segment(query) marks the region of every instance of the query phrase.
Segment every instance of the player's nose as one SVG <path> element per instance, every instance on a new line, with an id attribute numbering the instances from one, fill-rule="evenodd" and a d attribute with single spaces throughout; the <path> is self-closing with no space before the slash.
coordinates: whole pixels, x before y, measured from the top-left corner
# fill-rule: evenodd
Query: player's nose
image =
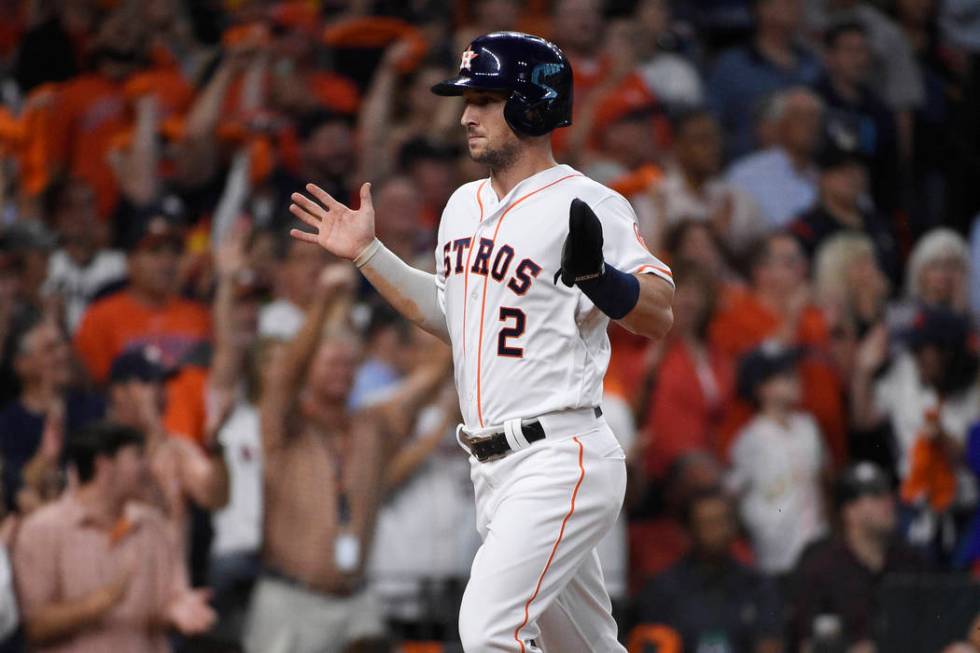
<path id="1" fill-rule="evenodd" d="M 472 104 L 467 103 L 464 108 L 461 118 L 460 123 L 463 127 L 475 126 L 479 124 L 477 117 L 478 112 Z"/>

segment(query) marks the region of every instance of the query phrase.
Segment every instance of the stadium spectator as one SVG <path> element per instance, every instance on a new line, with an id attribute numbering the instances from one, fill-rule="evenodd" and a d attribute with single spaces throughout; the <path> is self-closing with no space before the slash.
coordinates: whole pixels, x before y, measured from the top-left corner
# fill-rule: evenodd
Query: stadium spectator
<path id="1" fill-rule="evenodd" d="M 843 638 L 848 646 L 864 646 L 866 650 L 878 650 L 868 646 L 877 635 L 876 628 L 880 621 L 878 588 L 888 573 L 923 572 L 929 568 L 923 558 L 914 552 L 897 537 L 898 518 L 891 483 L 886 474 L 871 462 L 861 462 L 848 467 L 836 482 L 834 496 L 839 531 L 830 537 L 811 546 L 800 559 L 792 580 L 791 600 L 794 607 L 790 639 L 793 649 L 812 637 L 815 620 L 821 615 L 835 615 L 841 621 Z"/>
<path id="2" fill-rule="evenodd" d="M 352 268 L 342 263 L 322 269 L 314 290 L 314 296 L 300 333 L 279 354 L 267 374 L 260 408 L 264 472 L 263 561 L 265 568 L 253 594 L 244 640 L 247 651 L 268 652 L 277 642 L 288 641 L 301 651 L 340 651 L 353 642 L 376 642 L 385 636 L 378 598 L 363 583 L 363 573 L 372 542 L 377 511 L 383 492 L 386 451 L 401 434 L 393 431 L 392 423 L 412 420 L 422 401 L 434 390 L 447 370 L 449 357 L 444 351 L 434 352 L 387 402 L 356 413 L 348 413 L 347 405 L 359 344 L 355 337 L 344 331 L 345 313 L 338 318 L 332 307 L 351 293 L 354 281 Z M 321 335 L 331 312 L 334 319 L 325 338 Z"/>
<path id="3" fill-rule="evenodd" d="M 459 421 L 459 400 L 454 385 L 445 384 L 431 403 L 420 411 L 412 436 L 396 448 L 385 471 L 387 496 L 378 516 L 378 524 L 368 573 L 374 588 L 384 603 L 386 616 L 395 622 L 397 633 L 409 639 L 452 640 L 457 636 L 456 612 L 452 602 L 458 602 L 479 542 L 478 533 L 458 528 L 460 524 L 472 522 L 476 519 L 472 491 L 469 486 L 469 465 L 467 459 L 459 456 L 460 448 L 455 437 L 455 426 Z M 420 344 L 432 337 L 416 329 L 413 336 Z"/>
<path id="4" fill-rule="evenodd" d="M 686 219 L 677 223 L 666 232 L 662 249 L 669 254 L 671 260 L 689 261 L 701 267 L 719 286 L 719 290 L 724 292 L 728 286 L 736 286 L 743 283 L 731 266 L 730 255 L 724 242 L 706 222 Z"/>
<path id="5" fill-rule="evenodd" d="M 762 104 L 772 96 L 792 87 L 814 84 L 820 73 L 820 63 L 814 55 L 802 45 L 800 38 L 802 3 L 798 0 L 754 0 L 755 32 L 752 43 L 721 53 L 707 82 L 709 103 L 718 117 L 723 130 L 728 158 L 745 156 L 758 146 L 756 126 Z"/>
<path id="6" fill-rule="evenodd" d="M 734 251 L 740 252 L 765 232 L 766 224 L 754 199 L 746 192 L 727 183 L 720 178 L 722 155 L 722 143 L 719 125 L 708 111 L 692 110 L 682 114 L 673 121 L 673 161 L 666 168 L 664 177 L 653 191 L 654 225 L 664 230 L 685 219 L 708 223 L 716 235 Z M 649 240 L 655 248 L 664 241 L 655 237 Z"/>
<path id="7" fill-rule="evenodd" d="M 432 265 L 432 249 L 435 243 L 433 237 L 427 232 L 424 206 L 414 183 L 409 177 L 397 175 L 384 180 L 377 184 L 375 191 L 376 230 L 380 238 L 385 238 L 384 242 L 392 242 L 394 247 L 393 251 L 403 260 L 410 262 L 418 261 L 424 269 Z"/>
<path id="8" fill-rule="evenodd" d="M 681 51 L 683 41 L 672 28 L 672 15 L 670 3 L 665 0 L 644 0 L 637 4 L 634 14 L 638 52 L 637 72 L 659 101 L 671 109 L 683 109 L 702 105 L 704 98 L 704 85 L 696 67 Z"/>
<path id="9" fill-rule="evenodd" d="M 797 409 L 800 397 L 799 380 L 796 370 L 798 353 L 772 342 L 768 342 L 746 355 L 738 365 L 738 392 L 753 403 L 757 411 L 752 420 L 737 435 L 731 450 L 732 468 L 727 483 L 739 496 L 740 513 L 751 538 L 759 569 L 769 575 L 784 576 L 792 570 L 804 548 L 824 534 L 827 526 L 823 496 L 823 483 L 829 462 L 816 422 L 810 415 Z"/>
<path id="10" fill-rule="evenodd" d="M 889 283 L 878 261 L 873 241 L 868 236 L 852 231 L 843 231 L 827 238 L 816 251 L 814 262 L 814 289 L 817 300 L 824 309 L 832 328 L 844 329 L 839 335 L 854 338 L 861 338 L 876 324 L 884 318 L 889 292 Z M 842 374 L 842 378 L 850 378 L 850 373 L 845 370 Z"/>
<path id="11" fill-rule="evenodd" d="M 682 636 L 684 651 L 743 651 L 747 653 L 780 653 L 783 649 L 783 608 L 775 583 L 734 558 L 730 552 L 737 535 L 736 517 L 730 500 L 719 488 L 698 491 L 689 498 L 685 507 L 684 524 L 691 538 L 691 550 L 682 560 L 650 581 L 637 597 L 637 618 L 640 623 L 668 625 Z"/>
<path id="12" fill-rule="evenodd" d="M 276 345 L 258 340 L 258 314 L 264 287 L 264 277 L 255 267 L 254 254 L 255 240 L 249 250 L 250 226 L 246 220 L 235 224 L 215 254 L 217 285 L 212 310 L 214 326 L 214 350 L 205 390 L 207 431 L 217 431 L 216 444 L 222 451 L 228 474 L 228 503 L 210 516 L 213 531 L 208 568 L 208 584 L 214 593 L 213 604 L 220 618 L 210 637 L 226 646 L 235 646 L 240 642 L 252 588 L 260 570 L 262 515 L 262 449 L 257 404 L 262 392 L 262 370 Z"/>
<path id="13" fill-rule="evenodd" d="M 820 143 L 823 106 L 818 97 L 807 89 L 795 88 L 776 94 L 767 105 L 765 118 L 774 122 L 774 144 L 766 149 L 746 155 L 732 163 L 725 176 L 731 185 L 748 193 L 756 200 L 770 228 L 780 228 L 814 204 L 817 197 L 818 172 L 814 160 Z M 775 2 L 792 0 L 769 0 Z"/>
<path id="14" fill-rule="evenodd" d="M 162 364 L 174 368 L 195 345 L 208 339 L 210 334 L 210 319 L 205 308 L 197 303 L 180 298 L 177 292 L 177 264 L 184 243 L 181 231 L 172 220 L 162 215 L 156 215 L 133 226 L 128 242 L 128 265 L 130 282 L 127 289 L 90 304 L 74 337 L 75 350 L 93 381 L 100 384 L 106 382 L 112 361 L 124 351 L 149 345 L 157 347 L 162 355 Z"/>
<path id="15" fill-rule="evenodd" d="M 717 281 L 702 267 L 689 261 L 680 260 L 672 265 L 675 283 L 674 312 L 674 326 L 665 344 L 662 357 L 655 371 L 657 379 L 653 387 L 646 427 L 645 468 L 655 477 L 662 476 L 677 457 L 694 450 L 721 454 L 720 427 L 734 392 L 735 371 L 733 362 L 729 356 L 708 342 L 707 333 L 717 296 Z"/>
<path id="16" fill-rule="evenodd" d="M 951 460 L 958 460 L 966 443 L 967 429 L 980 415 L 980 398 L 976 378 L 977 362 L 971 341 L 971 328 L 967 318 L 940 306 L 920 309 L 913 320 L 907 349 L 898 354 L 883 373 L 878 373 L 888 360 L 890 340 L 887 328 L 883 325 L 876 326 L 862 344 L 858 352 L 851 388 L 852 418 L 856 428 L 869 429 L 883 422 L 889 422 L 894 432 L 898 478 L 905 481 L 915 465 L 913 452 L 922 436 L 933 437 Z"/>
<path id="17" fill-rule="evenodd" d="M 902 124 L 910 115 L 902 117 L 900 113 L 912 111 L 921 104 L 923 99 L 923 84 L 909 43 L 896 23 L 877 7 L 871 3 L 860 0 L 817 0 L 807 4 L 809 24 L 815 33 L 821 33 L 842 22 L 855 22 L 862 25 L 867 34 L 872 53 L 873 74 L 872 80 L 879 95 L 893 111 L 900 112 L 899 127 L 903 131 L 907 126 Z"/>
<path id="18" fill-rule="evenodd" d="M 429 136 L 444 142 L 455 136 L 460 108 L 456 102 L 440 103 L 430 91 L 430 87 L 448 76 L 445 67 L 426 62 L 410 73 L 406 80 L 404 73 L 407 63 L 411 63 L 414 45 L 411 41 L 400 40 L 387 47 L 366 94 L 363 107 L 359 114 L 358 131 L 362 153 L 361 166 L 363 173 L 360 178 L 380 181 L 396 171 L 399 152 L 402 146 L 416 138 Z M 460 52 L 467 47 L 465 43 L 460 46 Z"/>
<path id="19" fill-rule="evenodd" d="M 166 634 L 169 628 L 189 636 L 206 631 L 214 621 L 206 590 L 189 588 L 178 542 L 157 510 L 136 500 L 142 491 L 146 472 L 143 437 L 138 431 L 109 423 L 97 423 L 71 439 L 67 455 L 78 476 L 79 487 L 27 517 L 19 531 L 13 549 L 14 572 L 27 641 L 38 650 L 103 651 L 109 650 L 144 651 L 169 651 Z"/>
<path id="20" fill-rule="evenodd" d="M 860 22 L 844 22 L 830 26 L 824 35 L 824 57 L 826 72 L 814 88 L 827 106 L 826 128 L 831 140 L 836 140 L 840 148 L 858 153 L 867 161 L 871 184 L 869 188 L 878 210 L 890 213 L 899 205 L 898 182 L 899 165 L 897 136 L 894 114 L 871 88 L 872 61 L 867 32 Z"/>
<path id="21" fill-rule="evenodd" d="M 967 275 L 970 263 L 968 247 L 962 236 L 949 229 L 941 228 L 930 231 L 919 240 L 908 259 L 906 277 L 906 298 L 916 303 L 944 308 L 961 313 L 967 312 L 968 303 L 968 282 Z"/>
<path id="22" fill-rule="evenodd" d="M 72 389 L 72 359 L 70 346 L 64 334 L 57 324 L 44 320 L 28 326 L 15 338 L 14 365 L 21 389 L 18 397 L 7 404 L 0 411 L 0 455 L 3 461 L 3 493 L 7 503 L 7 510 L 26 510 L 37 505 L 39 497 L 29 491 L 26 497 L 21 491 L 32 489 L 23 485 L 23 474 L 41 450 L 45 432 L 52 429 L 61 433 L 70 433 L 103 416 L 105 406 L 101 398 Z M 59 470 L 61 461 L 48 455 L 47 459 Z"/>
<path id="23" fill-rule="evenodd" d="M 364 360 L 357 369 L 350 394 L 349 403 L 354 410 L 385 398 L 388 393 L 409 370 L 413 358 L 411 349 L 412 339 L 411 325 L 392 309 L 384 304 L 373 308 L 370 321 L 364 335 L 365 345 Z"/>
<path id="24" fill-rule="evenodd" d="M 300 330 L 305 312 L 313 300 L 315 285 L 310 282 L 330 257 L 320 248 L 311 247 L 277 232 L 274 237 L 276 242 L 275 246 L 278 263 L 275 273 L 274 292 L 274 299 L 262 307 L 259 316 L 259 333 L 261 337 L 289 340 Z"/>
<path id="25" fill-rule="evenodd" d="M 878 211 L 867 204 L 868 178 L 867 160 L 856 152 L 829 145 L 823 149 L 817 160 L 820 169 L 819 192 L 816 205 L 801 215 L 789 225 L 789 230 L 797 236 L 812 261 L 819 247 L 828 237 L 845 230 L 863 233 L 873 241 L 879 262 L 893 284 L 897 285 L 901 274 L 898 245 L 888 222 Z"/>
<path id="26" fill-rule="evenodd" d="M 203 508 L 213 510 L 221 507 L 227 502 L 228 486 L 227 471 L 219 447 L 214 446 L 210 438 L 204 442 L 204 450 L 187 438 L 168 432 L 164 420 L 166 401 L 165 381 L 169 372 L 162 365 L 160 351 L 151 346 L 125 352 L 114 359 L 110 368 L 107 391 L 108 403 L 106 414 L 114 423 L 138 430 L 145 435 L 146 453 L 155 487 L 148 489 L 147 500 L 155 501 L 182 529 L 187 502 L 192 501 Z"/>
<path id="27" fill-rule="evenodd" d="M 59 238 L 59 248 L 50 257 L 44 289 L 44 293 L 57 295 L 64 304 L 66 323 L 71 334 L 76 330 L 88 305 L 103 293 L 122 284 L 127 276 L 126 255 L 122 252 L 108 248 L 109 232 L 104 222 L 99 220 L 96 210 L 94 193 L 90 185 L 82 179 L 70 179 L 49 188 L 50 202 L 48 213 Z"/>
<path id="28" fill-rule="evenodd" d="M 55 170 L 61 170 L 87 181 L 95 191 L 96 203 L 100 217 L 105 220 L 110 218 L 118 202 L 119 190 L 107 156 L 113 139 L 130 125 L 124 86 L 127 77 L 145 65 L 147 34 L 136 5 L 123 3 L 102 20 L 90 44 L 89 55 L 92 70 L 66 81 L 57 94 L 53 111 L 58 118 L 51 123 L 50 150 Z"/>
<path id="29" fill-rule="evenodd" d="M 733 357 L 739 357 L 768 340 L 777 340 L 784 345 L 805 350 L 799 369 L 802 386 L 802 408 L 817 420 L 828 450 L 836 464 L 842 462 L 845 455 L 845 407 L 841 389 L 842 381 L 826 353 L 830 341 L 826 316 L 814 300 L 807 273 L 807 261 L 798 242 L 791 234 L 778 232 L 769 236 L 751 250 L 749 265 L 750 287 L 730 286 L 721 299 L 709 330 L 709 340 L 722 351 Z M 726 420 L 724 449 L 736 430 L 748 420 L 751 411 L 745 402 L 737 402 Z"/>

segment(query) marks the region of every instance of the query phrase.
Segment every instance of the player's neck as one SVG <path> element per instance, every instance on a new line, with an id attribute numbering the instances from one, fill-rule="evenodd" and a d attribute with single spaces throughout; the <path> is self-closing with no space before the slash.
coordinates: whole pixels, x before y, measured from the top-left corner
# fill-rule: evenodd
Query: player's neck
<path id="1" fill-rule="evenodd" d="M 517 184 L 534 175 L 557 165 L 552 153 L 550 146 L 527 148 L 509 167 L 498 169 L 491 169 L 491 186 L 499 199 L 505 197 Z"/>

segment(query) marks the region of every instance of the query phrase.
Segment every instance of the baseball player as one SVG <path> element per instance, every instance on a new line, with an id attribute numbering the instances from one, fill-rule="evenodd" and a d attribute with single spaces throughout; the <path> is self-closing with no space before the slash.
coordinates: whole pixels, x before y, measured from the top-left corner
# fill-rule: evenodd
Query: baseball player
<path id="1" fill-rule="evenodd" d="M 620 513 L 626 482 L 624 453 L 603 418 L 599 403 L 610 350 L 606 329 L 610 319 L 651 338 L 662 338 L 673 324 L 671 271 L 644 247 L 631 205 L 620 195 L 553 159 L 549 133 L 572 122 L 572 70 L 562 50 L 546 40 L 522 33 L 500 32 L 477 37 L 462 54 L 458 76 L 433 86 L 433 93 L 464 96 L 462 120 L 471 158 L 489 168 L 490 177 L 461 186 L 448 201 L 439 224 L 435 275 L 409 267 L 375 238 L 370 184 L 361 186 L 359 210 L 347 208 L 314 184 L 306 186 L 309 196 L 293 193 L 290 211 L 317 231 L 292 230 L 292 235 L 353 261 L 386 300 L 413 322 L 451 345 L 463 422 L 456 437 L 469 456 L 482 544 L 474 560 L 458 620 L 465 652 L 564 653 L 626 651 L 619 643 L 595 548 Z"/>

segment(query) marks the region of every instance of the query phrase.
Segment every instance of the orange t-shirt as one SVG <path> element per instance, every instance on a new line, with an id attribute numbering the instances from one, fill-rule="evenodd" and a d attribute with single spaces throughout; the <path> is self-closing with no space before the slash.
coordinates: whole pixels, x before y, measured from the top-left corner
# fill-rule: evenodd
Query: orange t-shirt
<path id="1" fill-rule="evenodd" d="M 71 174 L 87 181 L 95 191 L 100 215 L 107 220 L 118 202 L 118 189 L 115 177 L 106 159 L 106 155 L 114 138 L 129 127 L 130 121 L 123 85 L 97 74 L 87 74 L 66 82 L 61 88 L 54 109 L 58 119 L 52 122 L 51 129 L 52 154 L 55 162 L 66 166 Z"/>
<path id="2" fill-rule="evenodd" d="M 208 376 L 208 369 L 195 365 L 186 365 L 167 385 L 167 401 L 163 419 L 164 425 L 168 433 L 176 436 L 185 437 L 200 443 L 204 440 L 206 417 L 205 395 Z"/>
<path id="3" fill-rule="evenodd" d="M 799 320 L 794 345 L 807 347 L 807 355 L 799 365 L 803 408 L 815 416 L 835 464 L 841 464 L 846 456 L 846 420 L 841 381 L 825 354 L 829 343 L 829 333 L 824 315 L 818 308 L 811 306 L 804 309 Z M 732 288 L 726 293 L 709 329 L 709 340 L 714 346 L 735 359 L 756 347 L 780 329 L 781 320 L 748 289 Z M 722 429 L 723 448 L 726 452 L 735 434 L 751 418 L 752 410 L 745 402 L 735 401 Z"/>
<path id="4" fill-rule="evenodd" d="M 166 365 L 177 365 L 190 348 L 210 337 L 210 314 L 205 307 L 197 303 L 175 297 L 161 307 L 151 307 L 141 303 L 128 291 L 122 291 L 98 301 L 91 305 L 84 315 L 74 339 L 75 350 L 95 383 L 105 383 L 113 358 L 128 349 L 152 344 L 160 349 Z"/>

